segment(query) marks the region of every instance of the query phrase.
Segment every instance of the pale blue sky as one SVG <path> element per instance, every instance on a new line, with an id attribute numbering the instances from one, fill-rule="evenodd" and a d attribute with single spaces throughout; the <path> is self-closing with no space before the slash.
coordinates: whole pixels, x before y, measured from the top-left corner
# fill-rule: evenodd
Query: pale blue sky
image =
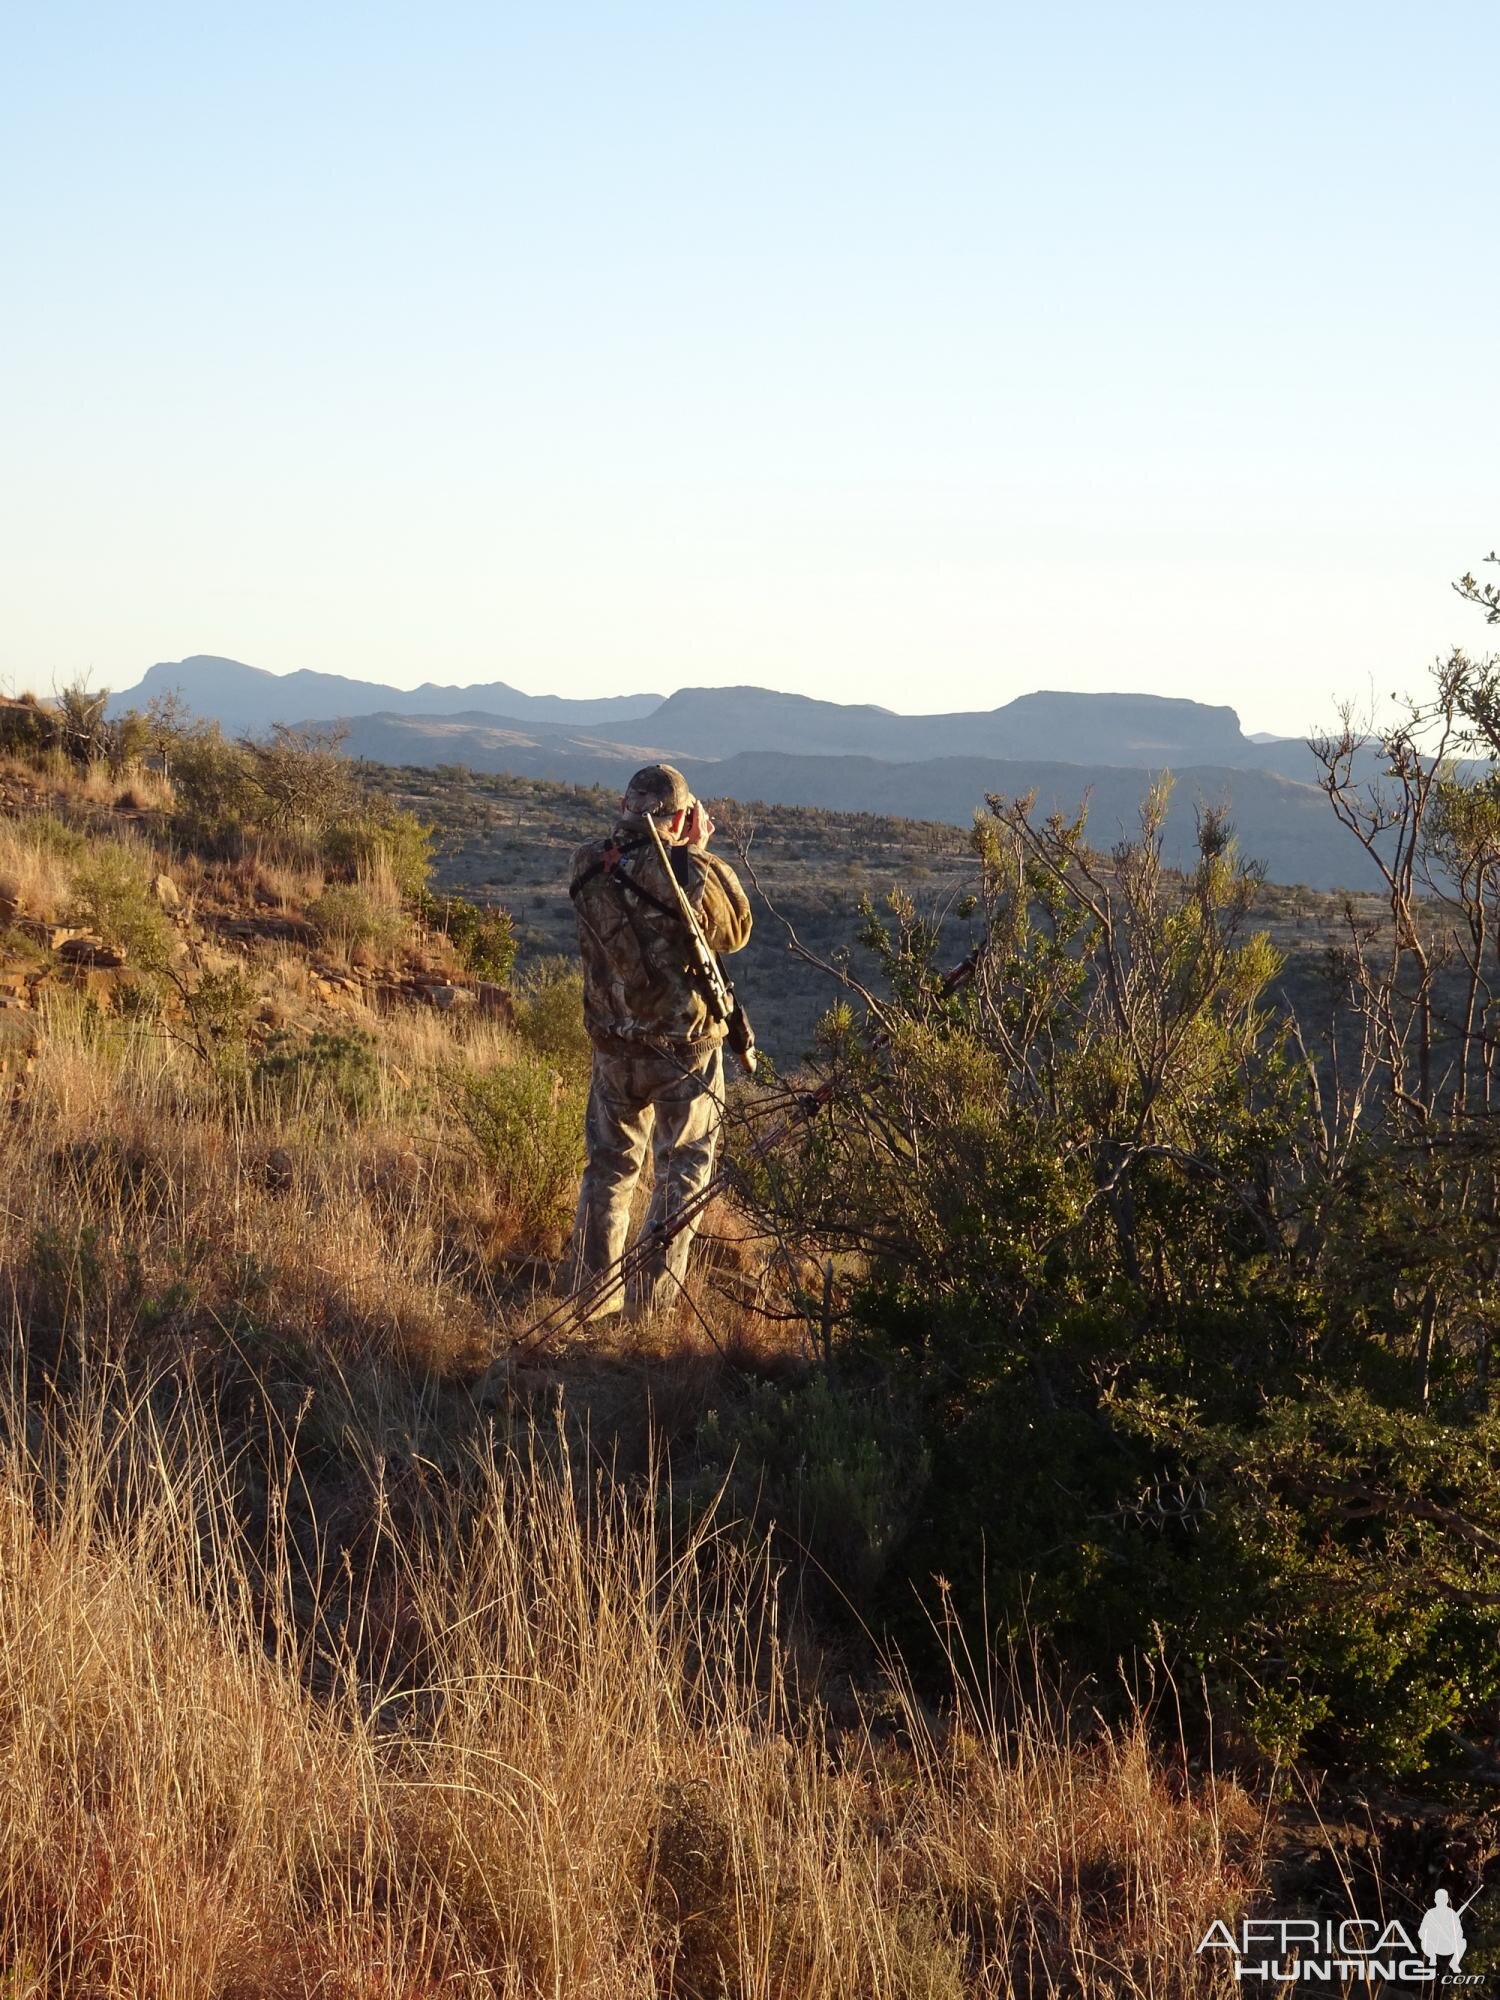
<path id="1" fill-rule="evenodd" d="M 1305 729 L 1336 696 L 1410 683 L 1447 642 L 1484 637 L 1446 587 L 1500 540 L 1500 399 L 1497 382 L 1500 11 L 1485 5 L 1359 5 L 666 4 L 103 6 L 11 7 L 0 30 L 1 358 L 0 678 L 43 685 L 82 670 L 122 687 L 154 660 L 199 651 L 395 680 L 495 678 L 576 694 L 740 680 L 908 709 L 990 706 L 1035 687 L 1144 689 L 1234 702 L 1249 728 Z"/>

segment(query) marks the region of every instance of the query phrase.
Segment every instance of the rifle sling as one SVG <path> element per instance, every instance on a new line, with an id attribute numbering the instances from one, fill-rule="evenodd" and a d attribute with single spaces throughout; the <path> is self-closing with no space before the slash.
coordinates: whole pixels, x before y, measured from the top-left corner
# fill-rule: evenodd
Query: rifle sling
<path id="1" fill-rule="evenodd" d="M 679 907 L 658 897 L 629 875 L 616 871 L 611 874 L 611 879 L 622 893 L 632 893 L 658 912 L 671 918 L 686 930 L 687 924 Z"/>
<path id="2" fill-rule="evenodd" d="M 686 928 L 685 920 L 679 907 L 658 897 L 629 874 L 619 870 L 618 863 L 625 854 L 645 845 L 643 840 L 619 844 L 603 859 L 591 865 L 570 885 L 569 894 L 574 900 L 587 884 L 601 875 L 605 875 L 622 893 L 629 891 L 660 913 L 669 917 Z"/>
<path id="3" fill-rule="evenodd" d="M 645 846 L 646 842 L 642 836 L 628 841 L 610 841 L 605 849 L 603 857 L 585 870 L 571 883 L 568 891 L 570 898 L 575 899 L 583 887 L 601 875 L 615 876 L 619 861 L 627 854 Z"/>
<path id="4" fill-rule="evenodd" d="M 616 847 L 611 858 L 599 861 L 582 873 L 569 887 L 569 896 L 575 898 L 585 885 L 600 875 L 606 876 L 622 894 L 631 893 L 661 914 L 672 919 L 686 930 L 688 926 L 680 908 L 661 899 L 630 875 L 620 870 L 617 864 L 623 854 L 644 845 L 644 841 L 636 841 Z M 720 967 L 720 975 L 733 998 L 733 990 Z M 704 948 L 711 950 L 704 937 Z M 717 953 L 713 955 L 717 964 Z"/>

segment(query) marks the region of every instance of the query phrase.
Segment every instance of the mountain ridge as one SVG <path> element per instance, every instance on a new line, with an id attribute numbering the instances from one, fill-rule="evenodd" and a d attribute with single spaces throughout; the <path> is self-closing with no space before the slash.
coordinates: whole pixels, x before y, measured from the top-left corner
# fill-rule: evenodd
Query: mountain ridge
<path id="1" fill-rule="evenodd" d="M 871 703 L 846 703 L 749 684 L 681 687 L 665 697 L 649 692 L 593 699 L 528 694 L 501 681 L 460 686 L 429 681 L 409 690 L 307 669 L 280 676 L 222 656 L 194 655 L 177 662 L 157 662 L 135 686 L 110 697 L 112 714 L 175 690 L 192 711 L 241 733 L 273 723 L 347 722 L 374 715 L 458 719 L 497 717 L 659 747 L 682 755 L 721 756 L 741 750 L 872 756 L 897 763 L 951 755 L 1039 756 L 1083 764 L 1099 762 L 1151 769 L 1174 760 L 1276 768 L 1278 744 L 1245 736 L 1233 706 L 1138 692 L 1031 691 L 988 709 L 909 714 Z M 650 722 L 648 731 L 622 727 Z"/>
<path id="2" fill-rule="evenodd" d="M 634 719 L 659 706 L 664 697 L 654 693 L 585 699 L 551 695 L 530 695 L 502 681 L 455 686 L 428 681 L 408 690 L 309 669 L 279 675 L 224 656 L 193 655 L 176 662 L 158 662 L 148 668 L 138 684 L 110 696 L 109 713 L 142 706 L 157 696 L 176 691 L 192 711 L 236 731 L 251 731 L 278 722 L 300 725 L 333 715 L 339 718 L 381 710 L 396 713 L 421 714 L 459 710 L 533 720 Z"/>
<path id="3" fill-rule="evenodd" d="M 988 710 L 904 714 L 871 704 L 847 704 L 741 685 L 723 688 L 680 688 L 647 717 L 652 738 L 687 754 L 724 756 L 727 743 L 739 749 L 868 756 L 903 762 L 950 755 L 1057 756 L 1079 763 L 1103 761 L 1149 768 L 1166 758 L 1247 762 L 1254 750 L 1231 707 L 1139 693 L 1082 694 L 1037 690 Z"/>
<path id="4" fill-rule="evenodd" d="M 1195 805 L 1223 806 L 1234 822 L 1243 848 L 1276 881 L 1325 888 L 1364 886 L 1369 863 L 1341 834 L 1316 783 L 1319 768 L 1305 742 L 1246 737 L 1233 706 L 1145 694 L 1035 690 L 991 709 L 921 716 L 746 685 L 680 688 L 668 696 L 621 696 L 599 702 L 523 694 L 502 682 L 455 689 L 431 682 L 409 692 L 307 671 L 281 677 L 211 655 L 158 665 L 111 704 L 117 710 L 176 686 L 189 707 L 245 734 L 278 722 L 343 729 L 349 753 L 387 765 L 467 767 L 563 782 L 622 786 L 632 770 L 650 761 L 676 762 L 706 796 L 893 814 L 965 826 L 987 792 L 1036 792 L 1043 809 L 1072 812 L 1089 796 L 1096 839 L 1107 846 L 1128 830 L 1149 776 L 1170 769 L 1177 777 L 1177 803 L 1168 818 L 1167 855 L 1178 866 L 1192 858 Z"/>

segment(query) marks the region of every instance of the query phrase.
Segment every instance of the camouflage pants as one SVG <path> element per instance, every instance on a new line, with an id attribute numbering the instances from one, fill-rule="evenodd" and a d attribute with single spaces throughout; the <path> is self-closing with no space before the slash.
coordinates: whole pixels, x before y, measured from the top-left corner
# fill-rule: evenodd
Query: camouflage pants
<path id="1" fill-rule="evenodd" d="M 632 1200 L 649 1142 L 653 1154 L 654 1184 L 646 1231 L 671 1218 L 712 1176 L 723 1103 L 722 1047 L 717 1044 L 694 1059 L 648 1050 L 629 1054 L 595 1049 L 585 1127 L 587 1161 L 579 1195 L 569 1267 L 569 1281 L 575 1288 L 607 1270 L 625 1250 Z M 695 1222 L 650 1255 L 627 1292 L 619 1285 L 596 1306 L 595 1316 L 619 1311 L 648 1312 L 673 1304 L 685 1275 Z"/>

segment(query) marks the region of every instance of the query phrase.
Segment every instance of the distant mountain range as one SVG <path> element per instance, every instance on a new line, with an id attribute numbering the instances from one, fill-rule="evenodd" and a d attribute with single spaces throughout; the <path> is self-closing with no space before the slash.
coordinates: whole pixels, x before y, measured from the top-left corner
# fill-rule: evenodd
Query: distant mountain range
<path id="1" fill-rule="evenodd" d="M 227 658 L 200 655 L 151 666 L 136 686 L 110 698 L 110 712 L 143 707 L 154 697 L 176 691 L 195 713 L 217 720 L 230 732 L 255 732 L 275 723 L 302 724 L 329 717 L 351 717 L 379 710 L 410 715 L 450 714 L 457 710 L 537 721 L 598 722 L 639 718 L 662 706 L 662 695 L 641 694 L 586 701 L 548 695 L 530 696 L 500 681 L 461 687 L 427 682 L 412 691 L 304 669 L 280 676 Z"/>
<path id="2" fill-rule="evenodd" d="M 1235 824 L 1243 850 L 1264 864 L 1271 880 L 1326 888 L 1369 884 L 1369 861 L 1337 824 L 1315 781 L 1318 766 L 1299 739 L 1248 737 L 1231 706 L 1140 694 L 1031 693 L 988 711 L 909 716 L 869 704 L 842 704 L 746 686 L 584 700 L 526 694 L 500 681 L 457 688 L 429 682 L 409 691 L 305 670 L 281 676 L 211 655 L 152 666 L 137 686 L 111 698 L 115 713 L 175 690 L 191 710 L 241 734 L 279 722 L 345 726 L 349 753 L 392 764 L 455 765 L 615 787 L 643 762 L 670 758 L 705 795 L 967 822 L 987 792 L 1036 792 L 1045 808 L 1074 811 L 1088 792 L 1093 835 L 1109 843 L 1133 825 L 1147 772 L 1173 770 L 1178 787 L 1167 833 L 1168 858 L 1184 862 L 1192 852 L 1194 803 L 1223 805 Z"/>

